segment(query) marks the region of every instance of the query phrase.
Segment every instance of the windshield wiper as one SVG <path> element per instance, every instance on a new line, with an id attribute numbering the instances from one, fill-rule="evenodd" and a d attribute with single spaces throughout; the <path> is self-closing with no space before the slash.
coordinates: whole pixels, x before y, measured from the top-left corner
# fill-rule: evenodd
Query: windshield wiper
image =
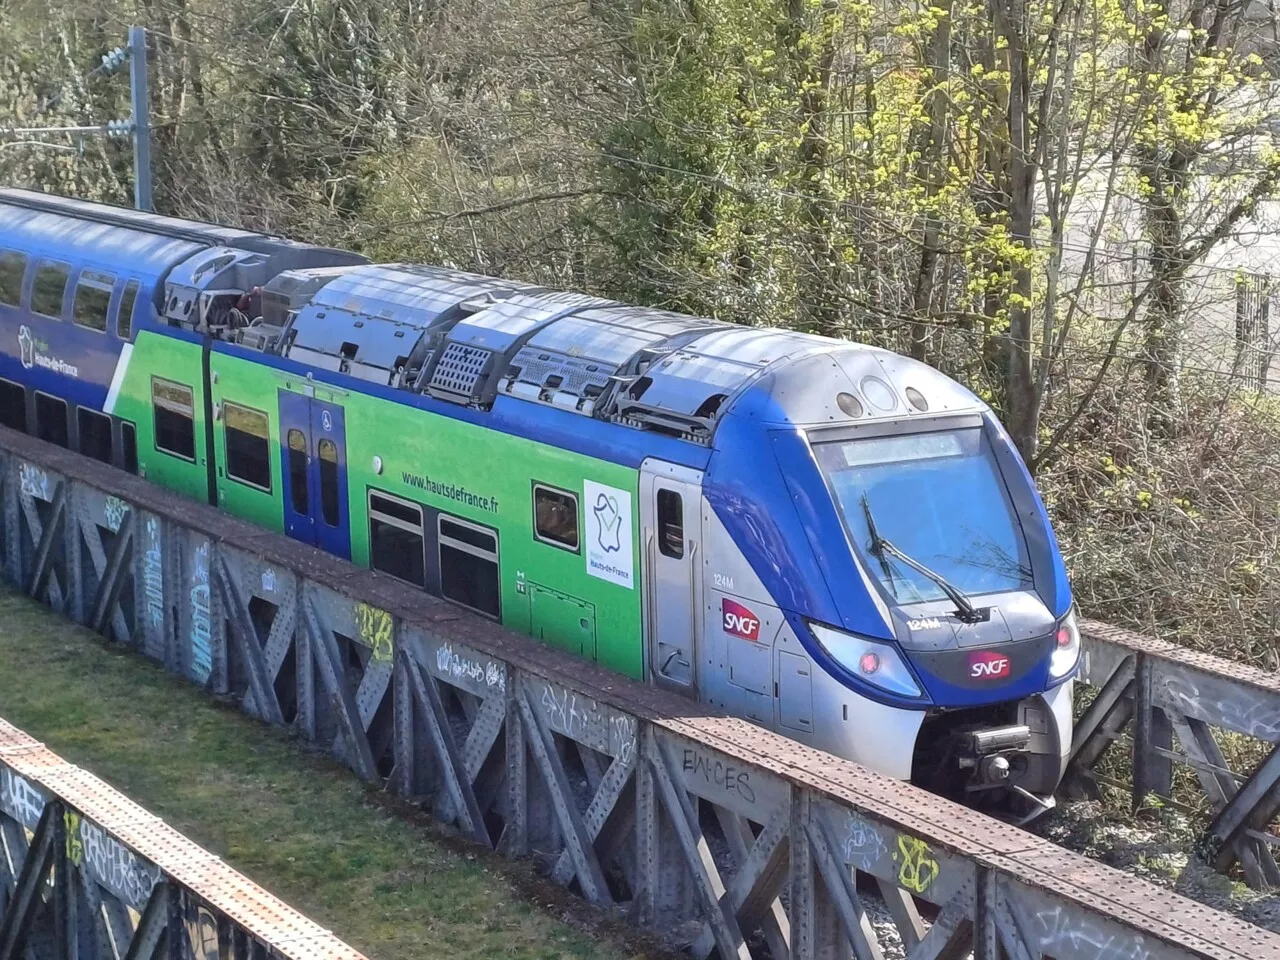
<path id="1" fill-rule="evenodd" d="M 861 503 L 871 537 L 870 549 L 878 557 L 887 575 L 893 575 L 885 555 L 888 554 L 935 583 L 957 607 L 956 614 L 959 619 L 965 622 L 976 622 L 982 619 L 971 602 L 964 593 L 939 574 L 907 555 L 888 540 L 879 535 L 867 496 L 863 493 Z"/>

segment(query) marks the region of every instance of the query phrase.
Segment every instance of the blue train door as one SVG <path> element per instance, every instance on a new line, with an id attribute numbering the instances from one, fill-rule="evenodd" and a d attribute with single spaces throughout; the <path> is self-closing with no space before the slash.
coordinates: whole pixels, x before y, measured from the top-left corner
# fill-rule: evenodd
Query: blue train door
<path id="1" fill-rule="evenodd" d="M 350 559 L 350 539 L 344 411 L 341 406 L 281 389 L 279 395 L 284 517 L 285 532 L 290 536 L 346 559 Z"/>

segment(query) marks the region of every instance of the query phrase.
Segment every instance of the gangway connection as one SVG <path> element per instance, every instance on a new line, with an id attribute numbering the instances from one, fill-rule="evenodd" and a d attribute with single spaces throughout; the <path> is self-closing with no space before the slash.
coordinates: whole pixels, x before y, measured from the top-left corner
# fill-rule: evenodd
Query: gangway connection
<path id="1" fill-rule="evenodd" d="M 594 903 L 626 910 L 639 926 L 678 938 L 698 957 L 883 957 L 883 946 L 868 918 L 858 874 L 870 879 L 887 905 L 910 960 L 963 957 L 1017 960 L 1280 960 L 1280 937 L 1056 846 L 1014 827 L 652 687 L 632 683 L 382 576 L 157 488 L 146 481 L 9 430 L 0 429 L 0 534 L 5 579 L 70 617 L 237 701 L 254 717 L 292 729 L 345 763 L 361 777 L 411 799 L 471 839 L 511 857 L 534 857 L 551 877 Z M 1171 703 L 1138 691 L 1139 710 Z M 1147 649 L 1143 677 L 1165 652 Z"/>

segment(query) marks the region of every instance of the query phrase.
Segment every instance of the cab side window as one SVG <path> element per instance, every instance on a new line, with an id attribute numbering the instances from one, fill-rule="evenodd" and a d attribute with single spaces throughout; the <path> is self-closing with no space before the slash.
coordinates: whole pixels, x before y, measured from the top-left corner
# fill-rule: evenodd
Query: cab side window
<path id="1" fill-rule="evenodd" d="M 537 540 L 577 553 L 579 546 L 578 513 L 578 502 L 576 494 L 534 483 L 534 532 Z"/>

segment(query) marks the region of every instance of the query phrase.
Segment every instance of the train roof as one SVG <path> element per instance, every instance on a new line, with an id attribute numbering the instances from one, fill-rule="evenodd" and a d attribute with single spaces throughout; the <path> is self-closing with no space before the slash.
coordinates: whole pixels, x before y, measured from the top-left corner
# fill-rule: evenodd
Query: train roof
<path id="1" fill-rule="evenodd" d="M 51 218 L 61 218 L 82 223 L 86 221 L 120 229 L 145 233 L 205 246 L 222 246 L 269 254 L 285 249 L 323 251 L 332 257 L 351 263 L 365 263 L 368 259 L 350 252 L 304 243 L 273 235 L 214 224 L 165 216 L 148 212 L 17 188 L 0 187 L 0 205 L 22 209 Z"/>
<path id="2" fill-rule="evenodd" d="M 466 405 L 485 407 L 505 396 L 707 443 L 723 415 L 750 396 L 751 415 L 805 426 L 984 408 L 978 398 L 933 368 L 886 351 L 846 341 L 779 329 L 743 326 L 441 268 L 416 265 L 371 265 L 308 275 L 321 285 L 297 311 L 280 351 L 295 360 Z M 296 271 L 281 284 L 299 287 L 307 271 Z"/>
<path id="3" fill-rule="evenodd" d="M 88 222 L 56 213 L 11 204 L 4 195 L 15 191 L 0 190 L 0 245 L 42 255 L 55 260 L 74 260 L 79 263 L 88 262 L 105 269 L 125 270 L 138 275 L 161 277 L 176 263 L 202 250 L 203 246 L 192 241 L 162 234 L 134 230 L 102 222 Z"/>

